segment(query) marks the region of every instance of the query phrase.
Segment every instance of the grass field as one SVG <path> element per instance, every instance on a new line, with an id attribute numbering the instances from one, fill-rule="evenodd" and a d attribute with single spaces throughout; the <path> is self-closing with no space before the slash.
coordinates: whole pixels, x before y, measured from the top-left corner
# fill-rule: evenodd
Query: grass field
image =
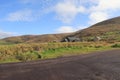
<path id="1" fill-rule="evenodd" d="M 80 47 L 82 48 L 78 47 L 71 47 L 67 48 L 60 48 L 53 50 L 47 50 L 43 52 L 42 51 L 41 57 L 42 55 L 42 59 L 56 58 L 67 56 L 78 55 L 82 54 L 86 54 L 97 51 L 100 51 L 112 49 L 111 47 L 97 47 L 99 48 L 91 47 Z"/>
<path id="2" fill-rule="evenodd" d="M 111 43 L 101 42 L 73 42 L 69 43 L 41 43 L 37 44 L 39 43 L 23 44 L 7 45 L 1 45 L 0 48 L 0 63 L 17 62 L 21 62 L 28 61 L 37 60 L 44 59 L 57 58 L 67 56 L 78 55 L 83 54 L 87 54 L 92 52 L 99 51 L 109 50 L 115 48 L 119 48 L 120 46 L 119 44 L 112 43 L 110 44 Z"/>

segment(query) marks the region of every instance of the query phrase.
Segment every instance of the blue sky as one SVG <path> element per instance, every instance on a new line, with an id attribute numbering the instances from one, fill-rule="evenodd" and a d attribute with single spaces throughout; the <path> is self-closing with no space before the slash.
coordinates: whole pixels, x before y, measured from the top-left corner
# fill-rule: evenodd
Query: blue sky
<path id="1" fill-rule="evenodd" d="M 81 29 L 89 27 L 89 26 L 101 21 L 111 18 L 116 17 L 120 15 L 120 0 L 0 0 L 0 38 L 9 37 L 9 36 L 24 35 L 32 34 L 33 35 L 44 34 L 63 33 L 73 32 Z"/>

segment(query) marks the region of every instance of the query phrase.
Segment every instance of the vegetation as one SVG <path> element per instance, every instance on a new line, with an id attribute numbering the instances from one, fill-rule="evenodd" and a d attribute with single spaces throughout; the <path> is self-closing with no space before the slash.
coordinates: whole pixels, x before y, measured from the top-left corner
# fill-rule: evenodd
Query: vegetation
<path id="1" fill-rule="evenodd" d="M 98 23 L 90 27 L 73 33 L 63 34 L 55 34 L 37 35 L 28 35 L 15 37 L 11 37 L 0 40 L 0 62 L 2 63 L 7 62 L 11 62 L 28 61 L 33 60 L 44 59 L 60 57 L 74 55 L 88 53 L 95 51 L 104 50 L 114 48 L 120 48 L 120 43 L 119 45 L 120 39 L 120 17 L 116 17 L 118 18 L 115 18 Z M 78 42 L 60 43 L 60 41 L 69 36 L 79 38 L 84 42 Z M 95 37 L 99 37 L 101 38 L 100 42 L 94 42 Z"/>
<path id="2" fill-rule="evenodd" d="M 69 43 L 65 42 L 67 43 L 39 43 L 23 44 L 6 45 L 1 45 L 0 48 L 0 63 L 12 62 L 16 62 L 36 60 L 42 59 L 55 58 L 59 57 L 68 56 L 82 54 L 89 53 L 95 51 L 110 49 L 110 45 L 108 43 L 102 42 L 95 42 L 97 43 L 91 42 L 74 42 Z"/>
<path id="3" fill-rule="evenodd" d="M 63 57 L 64 56 L 68 56 L 77 55 L 90 53 L 95 51 L 99 51 L 103 50 L 101 51 L 106 50 L 111 48 L 109 47 L 101 47 L 103 46 L 97 47 L 92 47 L 88 46 L 90 47 L 72 47 L 64 48 L 60 48 L 53 50 L 49 50 L 42 52 L 41 56 L 42 54 L 42 59 L 56 58 Z"/>
<path id="4" fill-rule="evenodd" d="M 119 45 L 118 43 L 113 45 L 110 47 L 116 48 L 120 48 L 120 44 Z"/>

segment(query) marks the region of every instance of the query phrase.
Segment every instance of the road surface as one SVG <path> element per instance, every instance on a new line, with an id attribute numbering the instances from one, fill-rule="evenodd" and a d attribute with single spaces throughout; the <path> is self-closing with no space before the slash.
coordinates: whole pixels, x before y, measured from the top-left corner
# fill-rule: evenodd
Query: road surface
<path id="1" fill-rule="evenodd" d="M 56 59 L 44 60 L 28 62 L 21 63 L 17 63 L 1 64 L 0 67 L 0 80 L 120 80 L 120 50 L 112 50 L 110 51 L 98 52 L 91 54 L 75 56 L 60 58 Z"/>

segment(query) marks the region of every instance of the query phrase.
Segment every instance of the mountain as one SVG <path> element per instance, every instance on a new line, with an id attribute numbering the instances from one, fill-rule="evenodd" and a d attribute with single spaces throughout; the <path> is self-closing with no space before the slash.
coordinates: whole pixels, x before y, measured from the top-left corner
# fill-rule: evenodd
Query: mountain
<path id="1" fill-rule="evenodd" d="M 91 26 L 85 29 L 77 31 L 78 32 L 71 33 L 55 34 L 38 35 L 27 35 L 21 36 L 11 37 L 5 38 L 1 40 L 0 39 L 0 44 L 3 43 L 27 43 L 42 42 L 51 42 L 55 41 L 58 42 L 69 36 L 80 38 L 84 41 L 93 41 L 93 40 L 96 36 L 100 37 L 102 41 L 120 41 L 120 17 L 115 17 L 117 18 L 114 18 L 107 20 L 101 22 Z"/>
<path id="2" fill-rule="evenodd" d="M 0 43 L 7 43 L 5 42 L 10 43 L 30 43 L 41 42 L 39 43 L 46 42 L 60 42 L 62 38 L 66 37 L 67 36 L 71 34 L 69 33 L 65 33 L 61 34 L 52 34 L 38 35 L 25 35 L 21 36 L 11 37 L 5 38 L 0 40 Z"/>
<path id="3" fill-rule="evenodd" d="M 120 41 L 120 17 L 115 17 L 117 18 L 114 18 L 107 20 L 101 22 L 91 26 L 85 29 L 78 31 L 75 33 L 70 36 L 72 36 L 82 38 L 84 40 L 90 41 L 93 40 L 94 37 L 97 36 L 102 37 L 100 38 L 104 41 Z"/>

